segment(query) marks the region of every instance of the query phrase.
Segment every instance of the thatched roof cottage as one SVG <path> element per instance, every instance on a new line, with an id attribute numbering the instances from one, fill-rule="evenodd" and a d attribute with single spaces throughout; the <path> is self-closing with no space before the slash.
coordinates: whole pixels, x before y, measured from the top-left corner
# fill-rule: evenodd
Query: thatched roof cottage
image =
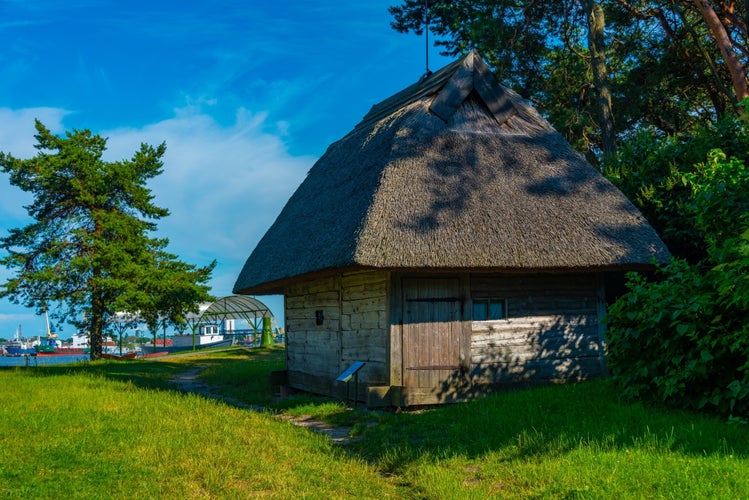
<path id="1" fill-rule="evenodd" d="M 328 395 L 346 394 L 336 376 L 354 361 L 366 362 L 359 375 L 359 394 L 367 394 L 369 404 L 411 405 L 464 400 L 495 386 L 588 378 L 605 373 L 601 319 L 605 311 L 605 285 L 608 274 L 648 268 L 653 260 L 666 261 L 669 252 L 639 211 L 524 100 L 499 83 L 475 51 L 374 106 L 350 133 L 331 145 L 314 166 L 250 256 L 235 283 L 235 294 L 284 294 L 289 386 Z"/>

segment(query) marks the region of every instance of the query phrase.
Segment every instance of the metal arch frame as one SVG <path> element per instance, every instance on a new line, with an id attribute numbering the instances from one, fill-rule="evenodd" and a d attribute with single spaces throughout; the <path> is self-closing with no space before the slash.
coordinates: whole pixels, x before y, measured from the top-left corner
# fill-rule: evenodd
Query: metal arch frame
<path id="1" fill-rule="evenodd" d="M 204 310 L 198 315 L 187 319 L 191 325 L 193 330 L 199 325 L 204 324 L 213 324 L 222 322 L 228 319 L 241 319 L 247 321 L 251 328 L 258 330 L 257 319 L 268 317 L 275 323 L 275 317 L 270 310 L 265 304 L 253 297 L 241 295 L 234 295 L 222 297 L 213 302 Z"/>

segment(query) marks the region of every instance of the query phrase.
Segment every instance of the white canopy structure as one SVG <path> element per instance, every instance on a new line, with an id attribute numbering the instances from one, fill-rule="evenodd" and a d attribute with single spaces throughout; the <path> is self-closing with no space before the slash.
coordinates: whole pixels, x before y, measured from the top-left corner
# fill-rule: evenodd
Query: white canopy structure
<path id="1" fill-rule="evenodd" d="M 274 315 L 265 304 L 253 297 L 238 295 L 232 295 L 219 298 L 211 304 L 202 304 L 198 314 L 191 314 L 186 318 L 189 326 L 193 329 L 202 324 L 219 324 L 229 320 L 245 320 L 253 330 L 258 331 L 262 328 L 262 318 L 271 318 L 271 323 L 276 324 Z"/>
<path id="2" fill-rule="evenodd" d="M 158 349 L 172 352 L 189 348 L 195 349 L 199 345 L 203 347 L 220 347 L 220 344 L 233 345 L 236 341 L 244 342 L 248 337 L 254 346 L 256 338 L 261 339 L 262 345 L 274 342 L 274 336 L 283 334 L 268 306 L 253 297 L 235 295 L 222 297 L 211 303 L 200 304 L 198 313 L 188 313 L 185 317 L 187 332 L 183 330 L 172 336 L 174 344 L 167 344 L 166 327 L 164 322 L 163 342 L 157 347 L 157 332 L 153 332 L 153 346 L 141 346 L 144 350 L 149 349 L 154 352 Z M 122 337 L 126 331 L 144 322 L 138 313 L 116 312 L 110 323 L 110 327 L 117 331 L 122 345 Z M 235 320 L 242 322 L 235 328 Z M 192 341 L 186 341 L 184 337 L 192 337 Z"/>

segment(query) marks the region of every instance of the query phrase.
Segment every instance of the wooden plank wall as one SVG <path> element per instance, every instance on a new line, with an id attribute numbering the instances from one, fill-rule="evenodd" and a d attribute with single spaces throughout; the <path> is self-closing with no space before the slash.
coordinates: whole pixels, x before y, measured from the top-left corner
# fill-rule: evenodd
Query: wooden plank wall
<path id="1" fill-rule="evenodd" d="M 494 297 L 507 299 L 508 319 L 472 322 L 471 361 L 471 378 L 473 384 L 501 385 L 523 383 L 539 383 L 566 380 L 580 380 L 604 374 L 603 346 L 599 330 L 599 281 L 594 274 L 558 276 L 554 275 L 491 277 L 473 276 L 471 280 L 472 297 Z"/>
<path id="2" fill-rule="evenodd" d="M 359 373 L 359 397 L 364 398 L 366 385 L 384 385 L 388 371 L 389 317 L 386 309 L 389 277 L 387 273 L 376 272 L 357 272 L 298 284 L 286 290 L 285 299 L 285 310 L 287 342 L 287 368 L 290 387 L 316 393 L 340 397 L 347 395 L 344 384 L 334 381 L 353 361 L 363 361 L 367 363 Z M 324 317 L 322 325 L 316 325 L 316 311 L 322 311 Z"/>
<path id="3" fill-rule="evenodd" d="M 339 277 L 301 283 L 287 289 L 285 295 L 285 313 L 287 360 L 288 382 L 291 387 L 313 393 L 328 394 L 332 391 L 332 382 L 339 373 L 340 346 L 338 341 L 340 328 L 339 289 Z M 324 319 L 322 325 L 316 325 L 316 310 L 323 311 Z"/>

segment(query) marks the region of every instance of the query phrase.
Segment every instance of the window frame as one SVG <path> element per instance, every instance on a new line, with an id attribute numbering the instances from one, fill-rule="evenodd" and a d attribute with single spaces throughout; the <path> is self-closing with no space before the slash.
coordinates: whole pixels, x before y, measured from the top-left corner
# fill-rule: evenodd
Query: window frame
<path id="1" fill-rule="evenodd" d="M 471 317 L 473 321 L 497 321 L 509 319 L 507 298 L 499 296 L 487 295 L 478 296 L 472 297 Z M 492 305 L 501 305 L 501 314 L 492 314 Z M 477 318 L 477 306 L 484 306 L 484 311 L 480 318 Z"/>

